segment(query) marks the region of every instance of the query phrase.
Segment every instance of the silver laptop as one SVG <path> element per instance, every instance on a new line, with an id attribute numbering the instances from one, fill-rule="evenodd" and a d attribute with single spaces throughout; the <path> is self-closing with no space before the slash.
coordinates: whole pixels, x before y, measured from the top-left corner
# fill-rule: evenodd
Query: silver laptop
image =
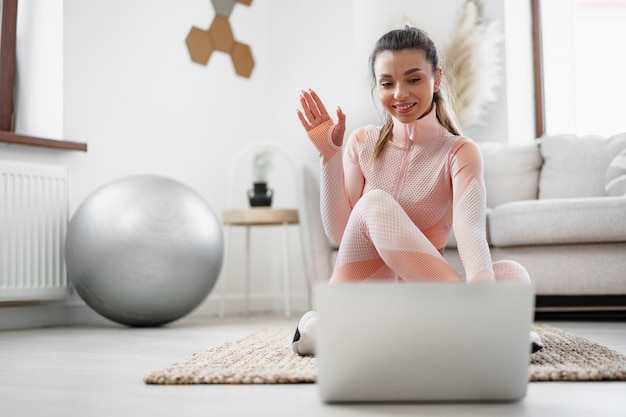
<path id="1" fill-rule="evenodd" d="M 528 380 L 530 347 L 529 339 L 534 307 L 534 291 L 531 285 L 516 283 L 478 284 L 405 283 L 401 284 L 376 283 L 324 285 L 316 287 L 315 308 L 318 312 L 317 346 L 318 384 L 320 395 L 325 402 L 434 401 L 516 401 L 525 397 Z"/>

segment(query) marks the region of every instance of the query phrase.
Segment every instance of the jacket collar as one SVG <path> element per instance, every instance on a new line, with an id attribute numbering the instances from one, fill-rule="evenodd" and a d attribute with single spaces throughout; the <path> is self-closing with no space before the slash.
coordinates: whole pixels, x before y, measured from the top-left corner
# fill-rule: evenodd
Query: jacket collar
<path id="1" fill-rule="evenodd" d="M 436 105 L 433 101 L 432 107 L 428 113 L 411 123 L 403 123 L 393 117 L 394 126 L 393 129 L 393 136 L 392 141 L 404 147 L 409 145 L 410 136 L 412 136 L 413 144 L 424 146 L 441 138 L 447 130 L 439 123 L 436 114 Z"/>

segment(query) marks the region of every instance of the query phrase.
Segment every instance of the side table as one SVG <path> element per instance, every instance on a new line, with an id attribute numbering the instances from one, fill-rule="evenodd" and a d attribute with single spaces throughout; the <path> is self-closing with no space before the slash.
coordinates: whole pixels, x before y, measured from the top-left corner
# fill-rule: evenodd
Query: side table
<path id="1" fill-rule="evenodd" d="M 288 226 L 299 223 L 298 209 L 278 209 L 266 207 L 253 207 L 248 209 L 239 209 L 227 210 L 223 212 L 223 223 L 228 229 L 228 242 L 230 247 L 232 226 L 242 226 L 246 228 L 245 235 L 245 298 L 246 314 L 249 310 L 250 268 L 250 231 L 252 227 L 259 226 L 268 226 L 283 225 L 283 260 L 285 317 L 291 317 L 291 296 L 290 279 Z M 224 291 L 222 291 L 222 297 L 220 309 L 220 316 L 224 317 L 224 308 L 225 302 Z"/>

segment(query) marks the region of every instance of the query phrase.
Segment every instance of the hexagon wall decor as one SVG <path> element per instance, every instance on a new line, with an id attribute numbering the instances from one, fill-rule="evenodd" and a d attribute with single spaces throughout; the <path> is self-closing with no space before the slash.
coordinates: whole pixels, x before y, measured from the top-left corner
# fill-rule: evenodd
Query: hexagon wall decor
<path id="1" fill-rule="evenodd" d="M 186 42 L 192 61 L 203 65 L 207 65 L 210 58 L 214 51 L 218 51 L 226 53 L 230 55 L 237 75 L 248 78 L 250 77 L 254 66 L 254 60 L 249 45 L 240 42 L 235 39 L 229 20 L 230 15 L 236 3 L 238 3 L 248 6 L 252 3 L 252 0 L 211 0 L 216 13 L 216 15 L 208 30 L 206 30 L 193 26 L 187 36 Z"/>

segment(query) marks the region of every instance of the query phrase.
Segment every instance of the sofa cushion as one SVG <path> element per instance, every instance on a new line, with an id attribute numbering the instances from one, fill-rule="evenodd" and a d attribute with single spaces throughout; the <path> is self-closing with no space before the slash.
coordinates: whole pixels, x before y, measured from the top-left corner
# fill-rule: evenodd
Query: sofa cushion
<path id="1" fill-rule="evenodd" d="M 605 188 L 607 196 L 617 196 L 626 195 L 626 148 L 620 153 L 610 163 L 605 176 Z"/>
<path id="2" fill-rule="evenodd" d="M 484 165 L 484 176 L 487 193 L 487 206 L 492 208 L 504 203 L 513 201 L 537 199 L 537 194 L 539 178 L 539 172 L 542 162 L 537 142 L 522 145 L 501 143 L 479 143 L 483 155 Z"/>
<path id="3" fill-rule="evenodd" d="M 511 246 L 592 243 L 626 242 L 626 197 L 596 197 L 594 198 L 575 198 L 512 202 L 496 207 L 490 214 L 488 218 L 489 223 L 490 241 L 493 246 Z"/>
<path id="4" fill-rule="evenodd" d="M 544 162 L 541 172 L 539 184 L 539 199 L 587 197 L 597 197 L 606 195 L 605 186 L 605 175 L 610 162 L 626 147 L 626 132 L 609 138 L 598 136 L 586 136 L 582 137 L 569 135 L 545 136 L 540 139 L 540 149 Z"/>

